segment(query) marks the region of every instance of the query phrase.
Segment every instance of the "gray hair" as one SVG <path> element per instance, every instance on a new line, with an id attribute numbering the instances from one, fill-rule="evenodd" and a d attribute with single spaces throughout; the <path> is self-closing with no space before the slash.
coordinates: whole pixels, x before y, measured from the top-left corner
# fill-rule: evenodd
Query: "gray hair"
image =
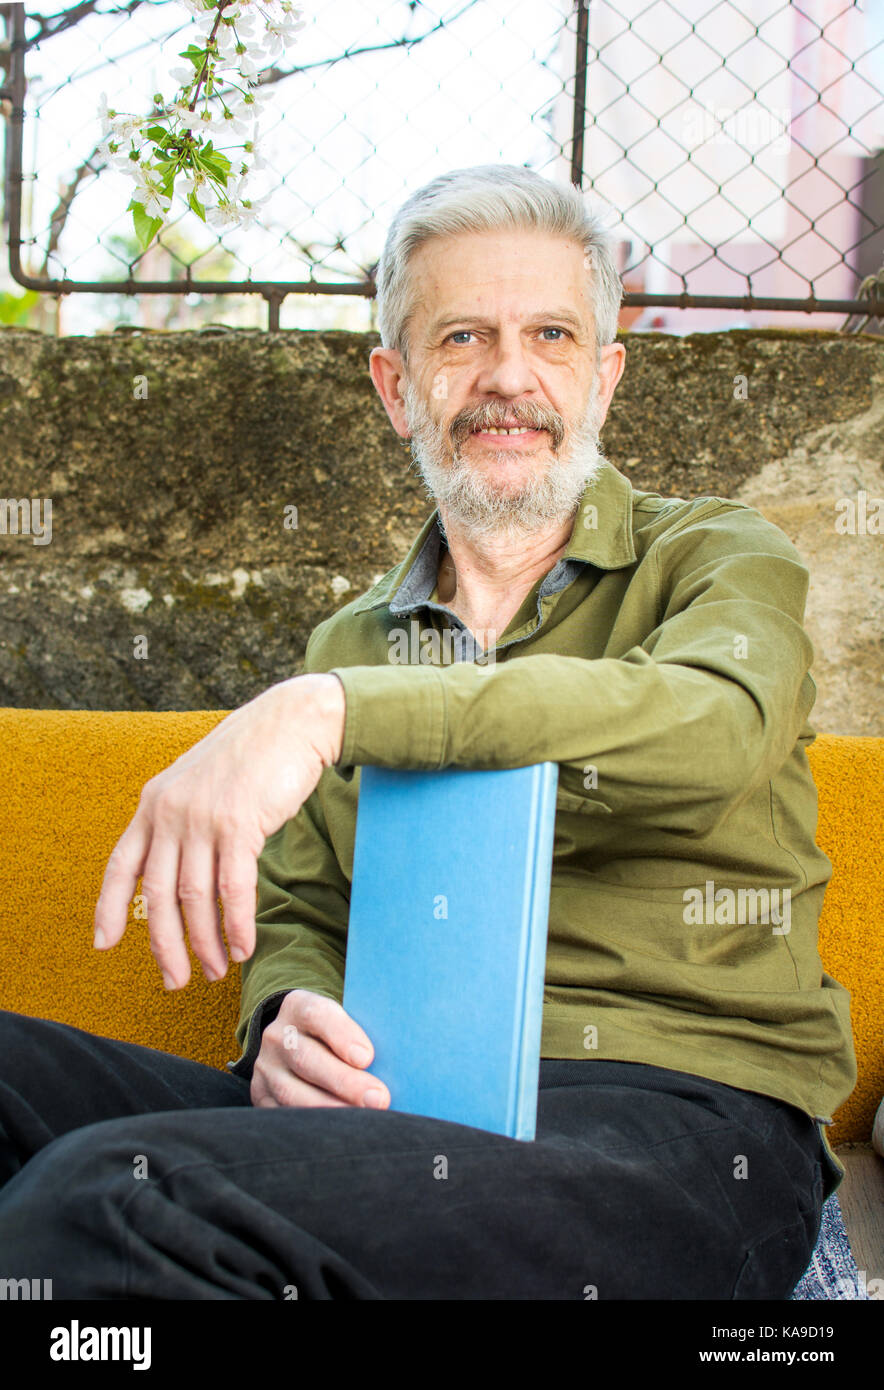
<path id="1" fill-rule="evenodd" d="M 587 209 L 582 192 L 575 185 L 561 186 L 525 167 L 498 164 L 471 167 L 443 174 L 410 196 L 394 216 L 377 269 L 376 282 L 379 328 L 383 347 L 397 349 L 408 366 L 408 330 L 414 310 L 414 294 L 408 265 L 416 249 L 431 237 L 492 230 L 531 228 L 573 240 L 583 247 L 590 281 L 589 296 L 592 304 L 598 361 L 601 346 L 615 340 L 623 287 L 615 264 L 612 240 L 599 211 Z"/>

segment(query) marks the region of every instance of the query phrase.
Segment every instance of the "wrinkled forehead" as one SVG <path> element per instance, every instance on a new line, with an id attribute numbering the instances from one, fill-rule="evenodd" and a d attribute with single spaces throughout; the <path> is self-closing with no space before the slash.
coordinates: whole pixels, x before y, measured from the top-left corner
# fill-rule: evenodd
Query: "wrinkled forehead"
<path id="1" fill-rule="evenodd" d="M 530 229 L 508 229 L 430 238 L 415 249 L 410 262 L 412 296 L 410 317 L 412 330 L 428 336 L 454 321 L 485 319 L 490 323 L 523 322 L 536 317 L 568 321 L 576 328 L 591 328 L 590 272 L 582 245 L 573 240 Z"/>

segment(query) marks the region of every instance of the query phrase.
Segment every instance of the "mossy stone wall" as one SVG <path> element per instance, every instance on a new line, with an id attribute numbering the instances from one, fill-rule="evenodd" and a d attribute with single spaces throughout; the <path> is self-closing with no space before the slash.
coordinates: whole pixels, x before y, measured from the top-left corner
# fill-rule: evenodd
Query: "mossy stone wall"
<path id="1" fill-rule="evenodd" d="M 0 497 L 52 500 L 52 541 L 35 545 L 33 535 L 0 534 L 0 704 L 41 708 L 136 709 L 232 708 L 299 670 L 310 629 L 400 559 L 431 507 L 369 379 L 368 356 L 378 336 L 343 332 L 206 331 L 183 334 L 123 332 L 92 338 L 55 338 L 8 328 L 0 331 Z M 838 520 L 865 492 L 867 518 L 884 489 L 884 340 L 872 335 L 746 330 L 684 337 L 626 333 L 627 364 L 601 438 L 608 458 L 640 487 L 676 496 L 721 495 L 755 504 L 793 539 L 812 570 L 807 626 L 816 648 L 816 727 L 837 733 L 881 733 L 884 660 L 884 535 L 838 531 Z"/>

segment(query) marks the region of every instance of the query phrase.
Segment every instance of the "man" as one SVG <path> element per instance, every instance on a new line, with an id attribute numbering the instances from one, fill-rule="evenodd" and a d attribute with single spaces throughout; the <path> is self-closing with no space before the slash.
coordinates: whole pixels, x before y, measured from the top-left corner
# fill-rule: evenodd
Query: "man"
<path id="1" fill-rule="evenodd" d="M 228 965 L 215 900 L 221 896 L 230 954 L 244 963 L 240 1059 L 227 1074 L 46 1022 L 3 1016 L 5 1057 L 17 1059 L 6 1082 L 0 1245 L 18 1276 L 54 1277 L 57 1298 L 306 1298 L 787 1299 L 810 1260 L 824 1198 L 841 1180 L 821 1129 L 856 1082 L 846 992 L 821 970 L 815 930 L 830 865 L 814 844 L 816 796 L 805 755 L 814 690 L 802 618 L 808 573 L 788 540 L 752 509 L 717 498 L 665 499 L 635 490 L 602 456 L 597 439 L 626 357 L 615 336 L 621 290 L 606 235 L 577 194 L 518 167 L 490 166 L 447 174 L 420 190 L 396 214 L 378 271 L 381 346 L 370 355 L 371 378 L 438 504 L 401 564 L 312 633 L 302 676 L 277 685 L 238 711 L 144 789 L 138 811 L 111 857 L 96 914 L 96 946 L 118 942 L 139 874 L 147 898 L 152 948 L 169 989 L 188 983 L 185 931 L 210 980 Z M 560 764 L 536 1139 L 532 1144 L 392 1110 L 385 1084 L 370 1073 L 371 1040 L 341 1006 L 359 765 L 511 767 L 550 760 Z M 455 631 L 454 660 L 402 662 L 400 635 L 414 621 L 422 633 Z M 62 1066 L 71 1084 L 58 1095 L 49 1078 Z"/>

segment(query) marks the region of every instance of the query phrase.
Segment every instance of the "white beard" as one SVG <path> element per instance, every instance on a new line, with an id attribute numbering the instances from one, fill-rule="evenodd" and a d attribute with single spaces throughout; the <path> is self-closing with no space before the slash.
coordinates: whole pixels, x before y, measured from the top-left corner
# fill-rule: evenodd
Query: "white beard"
<path id="1" fill-rule="evenodd" d="M 599 474 L 604 457 L 600 444 L 597 407 L 600 379 L 596 375 L 585 415 L 573 430 L 568 445 L 550 460 L 544 471 L 517 490 L 502 490 L 462 455 L 460 445 L 452 443 L 451 435 L 432 416 L 410 381 L 406 383 L 403 397 L 411 438 L 412 457 L 428 493 L 447 519 L 465 538 L 474 542 L 493 536 L 512 542 L 549 525 L 562 524 L 575 514 L 587 485 Z M 556 421 L 561 438 L 565 425 L 550 407 L 533 407 L 523 402 L 519 407 L 501 408 L 503 415 L 520 415 L 536 427 Z M 522 456 L 520 450 L 495 449 L 505 458 Z"/>

